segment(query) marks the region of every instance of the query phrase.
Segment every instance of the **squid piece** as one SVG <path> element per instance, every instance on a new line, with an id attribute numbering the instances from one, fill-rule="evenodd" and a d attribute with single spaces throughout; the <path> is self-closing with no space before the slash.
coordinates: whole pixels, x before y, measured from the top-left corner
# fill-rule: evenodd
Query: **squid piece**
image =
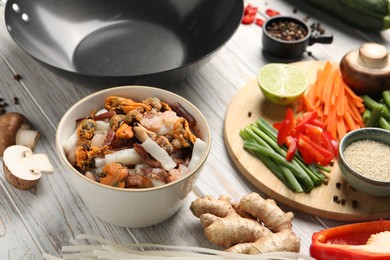
<path id="1" fill-rule="evenodd" d="M 110 111 L 111 110 L 119 109 L 123 111 L 124 114 L 126 114 L 130 111 L 135 109 L 142 108 L 148 111 L 152 110 L 149 106 L 143 103 L 133 101 L 132 99 L 120 97 L 118 96 L 110 96 L 106 98 L 105 103 L 105 108 Z"/>

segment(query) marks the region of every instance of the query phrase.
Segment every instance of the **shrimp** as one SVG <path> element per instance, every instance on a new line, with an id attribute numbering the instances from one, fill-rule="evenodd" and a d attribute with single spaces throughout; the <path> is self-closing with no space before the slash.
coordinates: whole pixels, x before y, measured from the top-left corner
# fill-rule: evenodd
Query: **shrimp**
<path id="1" fill-rule="evenodd" d="M 179 165 L 179 167 L 173 169 L 168 172 L 168 176 L 165 179 L 166 183 L 169 183 L 177 180 L 182 178 L 182 177 L 188 173 L 188 169 L 187 167 L 183 165 Z"/>
<path id="2" fill-rule="evenodd" d="M 146 110 L 146 111 L 150 111 L 151 109 L 149 106 L 143 103 L 133 101 L 132 99 L 120 97 L 118 96 L 110 96 L 106 98 L 105 103 L 105 108 L 108 110 L 113 110 L 117 109 L 122 110 L 124 114 L 126 114 L 130 111 L 138 108 L 142 108 Z"/>
<path id="3" fill-rule="evenodd" d="M 159 113 L 151 111 L 151 112 L 144 113 L 143 117 L 140 122 L 143 126 L 151 131 L 156 132 L 163 126 L 163 121 Z"/>
<path id="4" fill-rule="evenodd" d="M 151 180 L 147 177 L 142 175 L 134 174 L 129 174 L 126 179 L 125 182 L 125 187 L 128 188 L 148 188 L 153 187 L 153 184 Z"/>
<path id="5" fill-rule="evenodd" d="M 100 178 L 100 183 L 105 184 L 110 186 L 124 188 L 126 179 L 128 177 L 129 173 L 128 169 L 123 165 L 119 163 L 113 162 L 114 163 L 109 163 L 105 165 L 102 169 L 102 170 L 105 175 L 104 177 Z"/>

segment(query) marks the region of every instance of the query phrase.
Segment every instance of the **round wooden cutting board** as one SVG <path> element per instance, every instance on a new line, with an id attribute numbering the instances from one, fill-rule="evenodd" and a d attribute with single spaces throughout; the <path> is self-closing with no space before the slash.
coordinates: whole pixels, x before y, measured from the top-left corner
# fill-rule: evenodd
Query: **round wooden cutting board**
<path id="1" fill-rule="evenodd" d="M 295 193 L 291 191 L 273 175 L 273 173 L 258 159 L 243 149 L 243 141 L 239 135 L 239 131 L 247 125 L 256 121 L 261 117 L 271 122 L 279 121 L 283 119 L 285 115 L 286 107 L 274 105 L 267 101 L 262 95 L 255 78 L 240 89 L 229 105 L 225 120 L 224 129 L 224 137 L 227 148 L 232 160 L 240 172 L 256 187 L 265 194 L 279 202 L 292 208 L 312 215 L 340 221 L 364 221 L 382 218 L 390 218 L 390 197 L 375 197 L 357 191 L 350 187 L 347 182 L 343 180 L 337 163 L 333 165 L 328 185 L 324 184 L 314 189 L 309 193 Z M 316 77 L 316 73 L 318 69 L 324 66 L 325 62 L 311 61 L 299 62 L 293 64 L 306 72 L 310 82 L 314 82 Z M 334 201 L 334 195 L 340 200 L 338 203 Z"/>

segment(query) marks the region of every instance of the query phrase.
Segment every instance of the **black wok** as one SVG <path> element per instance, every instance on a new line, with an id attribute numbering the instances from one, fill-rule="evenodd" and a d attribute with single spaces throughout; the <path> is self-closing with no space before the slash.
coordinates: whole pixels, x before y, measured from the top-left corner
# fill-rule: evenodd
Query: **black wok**
<path id="1" fill-rule="evenodd" d="M 8 0 L 5 9 L 5 22 L 10 35 L 20 47 L 48 69 L 66 79 L 82 86 L 105 87 L 128 84 L 159 85 L 180 81 L 192 73 L 223 45 L 227 42 L 239 26 L 243 11 L 243 0 L 55 0 Z"/>

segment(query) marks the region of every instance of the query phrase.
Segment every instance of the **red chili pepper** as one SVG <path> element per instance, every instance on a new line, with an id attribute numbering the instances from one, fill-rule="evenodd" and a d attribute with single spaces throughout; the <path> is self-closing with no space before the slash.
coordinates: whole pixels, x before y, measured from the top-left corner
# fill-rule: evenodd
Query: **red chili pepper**
<path id="1" fill-rule="evenodd" d="M 390 259 L 390 250 L 382 252 L 376 252 L 375 249 L 365 249 L 366 244 L 371 235 L 380 233 L 381 232 L 390 231 L 390 220 L 379 220 L 377 221 L 373 221 L 349 224 L 327 229 L 314 233 L 312 237 L 312 243 L 310 247 L 310 255 L 318 260 L 336 260 L 340 259 L 347 260 L 381 260 Z M 381 248 L 386 249 L 380 246 L 377 246 Z"/>
<path id="2" fill-rule="evenodd" d="M 255 21 L 256 24 L 262 27 L 264 23 L 264 20 L 260 19 L 261 18 L 256 18 Z"/>
<path id="3" fill-rule="evenodd" d="M 265 11 L 268 16 L 272 17 L 278 15 L 280 15 L 280 12 L 277 11 L 272 9 L 266 9 L 266 11 Z"/>

